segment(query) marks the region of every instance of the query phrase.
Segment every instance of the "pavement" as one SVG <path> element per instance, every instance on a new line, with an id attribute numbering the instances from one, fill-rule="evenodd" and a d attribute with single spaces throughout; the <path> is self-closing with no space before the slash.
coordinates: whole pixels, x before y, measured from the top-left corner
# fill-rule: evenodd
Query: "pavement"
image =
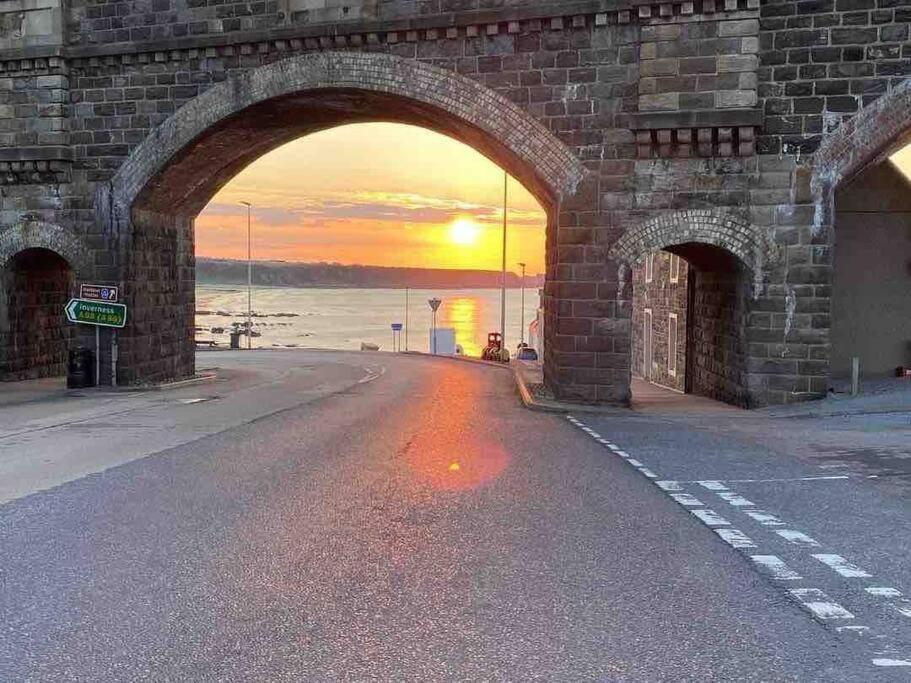
<path id="1" fill-rule="evenodd" d="M 202 680 L 911 681 L 911 617 L 904 598 L 911 590 L 907 491 L 870 472 L 824 468 L 809 455 L 790 451 L 791 436 L 771 444 L 751 424 L 769 424 L 770 418 L 736 420 L 705 413 L 542 414 L 520 407 L 511 375 L 483 365 L 401 354 L 289 351 L 211 353 L 220 379 L 210 384 L 152 393 L 66 395 L 61 389 L 0 407 L 0 549 L 0 680 Z"/>

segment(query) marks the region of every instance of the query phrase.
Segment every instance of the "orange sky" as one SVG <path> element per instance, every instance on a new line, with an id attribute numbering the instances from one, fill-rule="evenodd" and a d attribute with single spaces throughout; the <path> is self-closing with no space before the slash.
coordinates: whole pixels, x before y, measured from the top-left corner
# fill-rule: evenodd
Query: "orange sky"
<path id="1" fill-rule="evenodd" d="M 237 203 L 242 200 L 253 202 L 253 258 L 261 260 L 318 261 L 393 266 L 500 269 L 501 254 L 502 196 L 503 170 L 467 145 L 423 128 L 389 123 L 373 123 L 342 126 L 298 139 L 256 160 L 216 194 L 196 220 L 196 253 L 200 256 L 246 259 L 246 209 Z M 517 262 L 526 261 L 529 275 L 544 272 L 544 212 L 536 201 L 516 180 L 509 178 L 507 268 L 518 272 Z"/>

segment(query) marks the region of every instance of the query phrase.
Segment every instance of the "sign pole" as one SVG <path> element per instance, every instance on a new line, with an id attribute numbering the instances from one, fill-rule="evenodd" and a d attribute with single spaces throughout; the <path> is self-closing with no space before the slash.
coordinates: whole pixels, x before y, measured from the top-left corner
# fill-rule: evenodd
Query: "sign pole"
<path id="1" fill-rule="evenodd" d="M 100 386 L 100 327 L 95 325 L 95 386 Z"/>
<path id="2" fill-rule="evenodd" d="M 117 367 L 118 353 L 117 335 L 116 331 L 112 331 L 111 336 L 111 382 L 113 387 L 117 387 L 117 376 L 116 371 Z"/>
<path id="3" fill-rule="evenodd" d="M 408 319 L 409 288 L 407 286 L 405 289 L 405 349 L 406 353 L 409 350 L 408 341 L 409 326 Z"/>

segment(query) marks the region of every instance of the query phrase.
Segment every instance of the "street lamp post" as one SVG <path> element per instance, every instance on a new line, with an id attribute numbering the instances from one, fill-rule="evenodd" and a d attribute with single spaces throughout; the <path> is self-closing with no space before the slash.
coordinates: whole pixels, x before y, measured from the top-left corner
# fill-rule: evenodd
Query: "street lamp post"
<path id="1" fill-rule="evenodd" d="M 521 268 L 521 312 L 520 335 L 520 345 L 524 343 L 524 333 L 525 329 L 524 325 L 525 305 L 525 273 L 526 263 L 522 262 L 517 263 Z"/>
<path id="2" fill-rule="evenodd" d="M 506 257 L 507 235 L 507 192 L 508 174 L 504 169 L 503 198 L 503 218 L 502 241 L 502 258 L 501 281 L 501 323 L 500 327 L 501 341 L 501 349 L 506 349 L 505 327 L 506 309 Z"/>
<path id="3" fill-rule="evenodd" d="M 251 247 L 252 243 L 251 236 L 251 219 L 252 203 L 245 201 L 239 203 L 247 207 L 247 281 L 248 297 L 247 326 L 248 350 L 252 349 L 252 251 Z"/>

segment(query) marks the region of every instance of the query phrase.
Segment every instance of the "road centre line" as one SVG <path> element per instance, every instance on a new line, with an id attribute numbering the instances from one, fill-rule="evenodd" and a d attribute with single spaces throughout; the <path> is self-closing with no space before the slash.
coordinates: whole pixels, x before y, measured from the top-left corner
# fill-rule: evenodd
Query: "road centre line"
<path id="1" fill-rule="evenodd" d="M 756 544 L 745 534 L 737 529 L 733 528 L 716 528 L 714 530 L 717 535 L 734 548 L 757 548 Z"/>
<path id="2" fill-rule="evenodd" d="M 873 658 L 872 662 L 874 666 L 885 667 L 911 667 L 911 660 L 901 660 L 889 658 Z"/>
<path id="3" fill-rule="evenodd" d="M 847 578 L 870 578 L 872 575 L 847 561 L 844 557 L 834 554 L 814 554 L 811 556 L 826 565 L 840 575 Z"/>
<path id="4" fill-rule="evenodd" d="M 712 527 L 719 526 L 729 526 L 731 523 L 710 509 L 705 508 L 703 509 L 692 509 L 690 512 L 708 526 Z"/>
<path id="5" fill-rule="evenodd" d="M 673 493 L 669 496 L 680 504 L 687 507 L 703 507 L 704 503 L 690 494 L 686 493 Z"/>
<path id="6" fill-rule="evenodd" d="M 699 499 L 683 491 L 683 484 L 697 484 L 707 491 L 711 491 L 764 526 L 784 526 L 784 522 L 770 512 L 754 508 L 755 504 L 735 492 L 728 490 L 727 483 L 776 483 L 847 480 L 849 475 L 836 475 L 790 478 L 713 480 L 659 480 L 656 474 L 630 455 L 572 416 L 567 416 L 568 420 L 615 454 L 625 459 L 677 503 L 685 507 L 723 540 L 737 550 L 757 548 L 753 540 L 711 509 L 705 508 Z M 854 619 L 855 615 L 817 588 L 792 588 L 787 591 L 803 608 L 819 621 L 845 621 Z M 759 571 L 771 579 L 779 581 L 800 581 L 804 578 L 775 555 L 747 554 Z M 871 578 L 870 574 L 849 562 L 838 554 L 811 554 L 814 558 L 833 569 L 837 573 L 848 578 Z M 911 619 L 911 600 L 901 598 L 901 592 L 891 587 L 872 586 L 864 589 L 871 596 L 899 599 L 886 602 L 888 606 Z M 773 529 L 778 536 L 795 545 L 807 547 L 820 547 L 819 543 L 807 534 L 793 529 Z M 891 651 L 874 652 L 881 657 L 872 658 L 872 664 L 879 667 L 911 667 L 911 660 L 890 657 Z M 838 632 L 864 633 L 870 630 L 868 626 L 850 625 L 835 628 Z"/>
<path id="7" fill-rule="evenodd" d="M 865 590 L 868 594 L 880 597 L 901 597 L 902 595 L 901 591 L 892 587 L 871 586 L 873 587 L 866 587 Z"/>
<path id="8" fill-rule="evenodd" d="M 785 562 L 775 555 L 750 555 L 753 562 L 760 568 L 762 572 L 774 579 L 784 581 L 802 580 L 803 577 L 786 565 Z"/>
<path id="9" fill-rule="evenodd" d="M 762 526 L 782 526 L 785 524 L 779 518 L 763 510 L 753 509 L 755 510 L 744 510 L 744 513 L 760 523 Z"/>
<path id="10" fill-rule="evenodd" d="M 790 529 L 776 529 L 774 532 L 792 544 L 806 546 L 819 547 L 821 544 L 810 536 L 799 531 Z"/>
<path id="11" fill-rule="evenodd" d="M 714 480 L 705 480 L 696 482 L 704 488 L 708 490 L 715 491 L 722 491 L 727 490 L 727 487 L 723 485 L 720 481 Z"/>
<path id="12" fill-rule="evenodd" d="M 823 591 L 813 588 L 795 588 L 788 591 L 793 596 L 807 609 L 816 617 L 822 620 L 845 619 L 854 619 L 854 615 L 849 611 L 837 603 L 833 602 Z"/>
<path id="13" fill-rule="evenodd" d="M 738 507 L 755 507 L 755 504 L 744 497 L 732 491 L 721 491 L 716 493 L 717 495 L 732 505 Z"/>

